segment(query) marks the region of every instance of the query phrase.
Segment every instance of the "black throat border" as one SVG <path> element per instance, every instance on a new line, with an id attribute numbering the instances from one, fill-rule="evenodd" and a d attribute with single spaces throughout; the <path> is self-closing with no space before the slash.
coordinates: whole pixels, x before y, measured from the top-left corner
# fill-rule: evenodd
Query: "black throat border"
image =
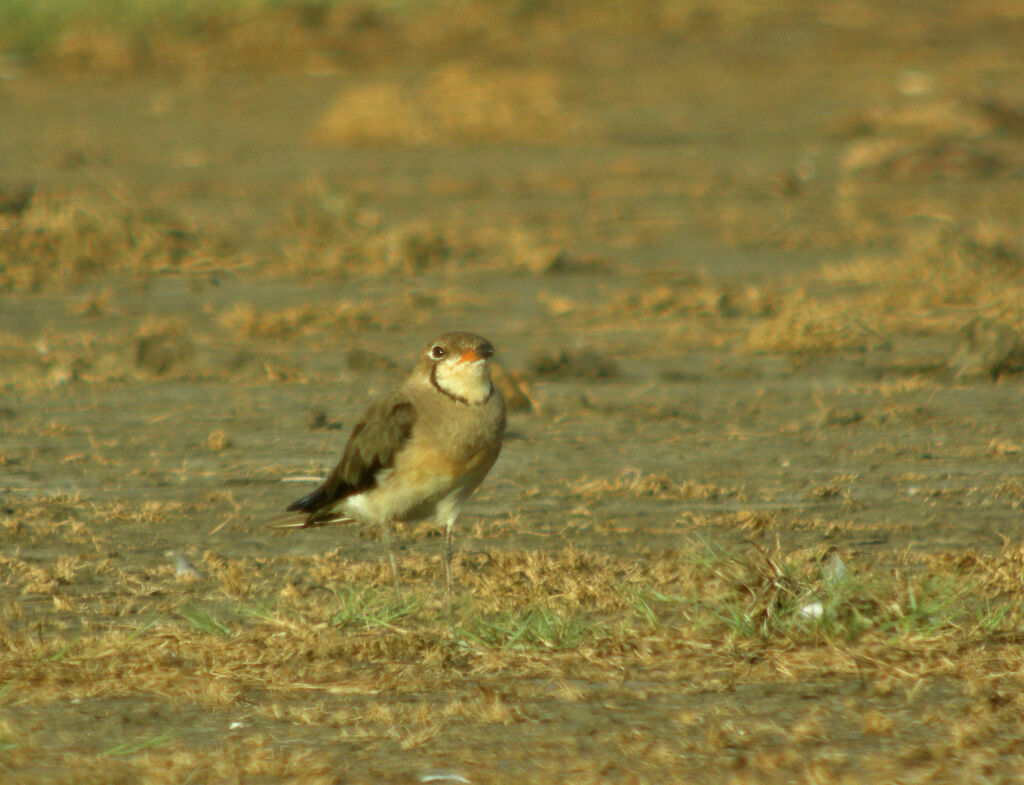
<path id="1" fill-rule="evenodd" d="M 430 381 L 433 387 L 441 393 L 451 399 L 459 403 L 466 405 L 481 405 L 488 402 L 494 391 L 493 381 L 490 385 L 488 393 L 482 401 L 478 404 L 471 404 L 466 398 L 443 388 L 437 381 L 436 376 L 437 364 L 431 366 Z"/>

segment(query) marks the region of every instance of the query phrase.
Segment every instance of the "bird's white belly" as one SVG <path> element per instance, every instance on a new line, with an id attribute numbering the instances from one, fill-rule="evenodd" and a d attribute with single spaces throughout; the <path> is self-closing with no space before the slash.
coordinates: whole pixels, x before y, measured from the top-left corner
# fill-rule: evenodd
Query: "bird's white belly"
<path id="1" fill-rule="evenodd" d="M 342 505 L 343 512 L 352 518 L 369 523 L 388 521 L 418 521 L 433 518 L 440 520 L 457 514 L 460 500 L 458 491 L 448 477 L 436 477 L 427 482 L 407 483 L 386 481 L 371 490 L 348 497 Z"/>

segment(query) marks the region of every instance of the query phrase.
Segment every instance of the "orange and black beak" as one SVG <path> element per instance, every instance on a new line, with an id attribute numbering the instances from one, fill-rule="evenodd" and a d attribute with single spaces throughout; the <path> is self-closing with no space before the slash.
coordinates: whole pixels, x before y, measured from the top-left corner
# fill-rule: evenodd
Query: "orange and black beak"
<path id="1" fill-rule="evenodd" d="M 490 358 L 494 355 L 494 348 L 489 343 L 485 343 L 475 348 L 470 349 L 462 353 L 459 360 L 460 363 L 474 362 L 478 360 Z"/>

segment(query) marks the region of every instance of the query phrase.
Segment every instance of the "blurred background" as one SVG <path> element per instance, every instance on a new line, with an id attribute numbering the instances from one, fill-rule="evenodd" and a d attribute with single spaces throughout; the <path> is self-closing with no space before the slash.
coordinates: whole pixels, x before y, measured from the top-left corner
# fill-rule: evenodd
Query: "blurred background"
<path id="1" fill-rule="evenodd" d="M 266 333 L 246 308 L 283 302 L 281 281 L 296 304 L 314 302 L 329 282 L 388 281 L 394 301 L 349 318 L 387 326 L 398 320 L 418 319 L 425 332 L 452 319 L 459 293 L 491 288 L 501 274 L 524 275 L 531 285 L 498 286 L 512 296 L 480 328 L 518 337 L 527 325 L 572 333 L 562 272 L 622 274 L 614 293 L 635 282 L 648 302 L 620 307 L 688 313 L 697 300 L 709 315 L 753 316 L 754 321 L 676 323 L 672 329 L 679 351 L 709 343 L 787 350 L 871 344 L 880 322 L 901 331 L 955 332 L 966 320 L 951 300 L 974 306 L 1008 324 L 1020 320 L 1017 281 L 990 283 L 1021 265 L 1019 218 L 1024 102 L 1019 81 L 1024 6 L 1005 0 L 977 3 L 749 2 L 354 2 L 263 0 L 7 3 L 0 5 L 2 136 L 0 289 L 10 295 L 74 294 L 80 313 L 94 319 L 156 276 L 162 283 L 145 302 L 148 315 L 180 316 L 200 301 L 179 300 L 175 283 L 244 285 L 245 293 L 207 302 L 231 328 Z M 731 282 L 727 290 L 693 288 L 706 273 Z M 575 276 L 567 289 L 597 295 L 593 277 Z"/>
<path id="2" fill-rule="evenodd" d="M 696 781 L 774 782 L 988 781 L 1021 762 L 1021 464 L 1020 372 L 1024 366 L 1024 1 L 482 0 L 0 0 L 0 682 L 0 780 L 74 782 L 84 766 L 103 782 L 404 782 L 458 765 L 472 782 L 662 782 L 676 770 Z M 438 532 L 428 524 L 399 533 L 409 602 L 395 602 L 372 526 L 275 537 L 263 524 L 333 465 L 366 401 L 398 380 L 421 345 L 445 329 L 471 329 L 495 343 L 512 414 L 503 455 L 458 522 L 459 641 L 437 613 Z"/>

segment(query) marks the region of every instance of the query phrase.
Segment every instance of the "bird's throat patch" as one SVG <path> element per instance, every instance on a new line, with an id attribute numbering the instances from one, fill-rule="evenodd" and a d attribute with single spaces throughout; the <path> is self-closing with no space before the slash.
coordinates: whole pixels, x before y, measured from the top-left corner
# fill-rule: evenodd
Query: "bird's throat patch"
<path id="1" fill-rule="evenodd" d="M 433 387 L 446 396 L 460 403 L 468 405 L 477 405 L 485 403 L 489 400 L 494 390 L 493 385 L 485 374 L 449 374 L 447 378 L 438 379 L 438 364 L 431 367 L 430 380 Z"/>

